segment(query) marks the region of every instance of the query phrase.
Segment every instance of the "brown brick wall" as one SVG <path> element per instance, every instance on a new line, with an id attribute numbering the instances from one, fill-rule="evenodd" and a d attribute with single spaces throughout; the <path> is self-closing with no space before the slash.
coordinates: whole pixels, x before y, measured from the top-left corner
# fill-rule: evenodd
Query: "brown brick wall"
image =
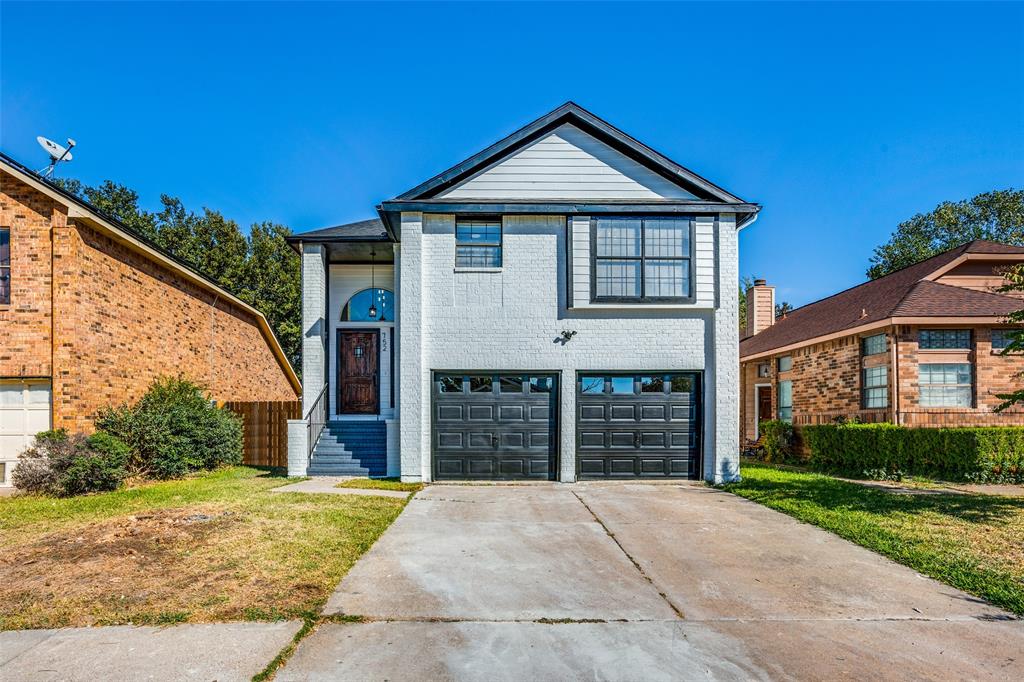
<path id="1" fill-rule="evenodd" d="M 993 414 L 992 409 L 1002 401 L 995 396 L 1024 387 L 1024 356 L 1004 356 L 991 352 L 991 325 L 974 327 L 974 347 L 971 351 L 934 353 L 918 350 L 919 326 L 899 326 L 898 333 L 899 406 L 902 424 L 927 426 L 1014 425 L 1024 424 L 1024 408 L 1016 408 L 1004 414 Z M 754 431 L 753 416 L 754 384 L 770 381 L 773 386 L 773 403 L 776 396 L 776 381 L 790 378 L 793 382 L 793 418 L 795 424 L 826 423 L 837 417 L 856 418 L 866 422 L 895 419 L 890 410 L 895 406 L 894 387 L 896 380 L 891 365 L 892 334 L 890 329 L 890 350 L 884 357 L 874 356 L 866 362 L 889 365 L 889 410 L 864 410 L 860 408 L 861 368 L 865 362 L 860 353 L 860 337 L 852 336 L 792 351 L 793 367 L 791 373 L 775 374 L 779 355 L 741 363 L 741 420 L 743 438 L 752 438 Z M 973 364 L 975 376 L 975 407 L 967 409 L 949 408 L 924 408 L 919 405 L 919 363 L 924 359 L 935 361 L 954 361 L 961 356 Z M 770 380 L 756 378 L 756 365 L 765 361 L 771 362 L 772 376 Z"/>
<path id="2" fill-rule="evenodd" d="M 0 226 L 11 228 L 11 243 L 10 247 L 12 272 L 10 305 L 0 305 L 0 377 L 45 377 L 51 375 L 51 225 L 64 225 L 66 216 L 61 207 L 57 207 L 49 198 L 5 173 L 0 173 Z"/>
<path id="3" fill-rule="evenodd" d="M 252 315 L 170 269 L 118 242 L 81 219 L 70 222 L 44 196 L 3 174 L 3 219 L 11 219 L 13 260 L 12 280 L 26 282 L 19 298 L 12 297 L 12 310 L 0 312 L 0 338 L 5 341 L 0 376 L 53 376 L 53 426 L 88 431 L 98 409 L 138 398 L 155 376 L 182 374 L 208 386 L 216 400 L 295 400 L 296 394 Z M 53 345 L 50 339 L 50 235 L 53 247 Z M 54 371 L 49 367 L 52 347 Z"/>

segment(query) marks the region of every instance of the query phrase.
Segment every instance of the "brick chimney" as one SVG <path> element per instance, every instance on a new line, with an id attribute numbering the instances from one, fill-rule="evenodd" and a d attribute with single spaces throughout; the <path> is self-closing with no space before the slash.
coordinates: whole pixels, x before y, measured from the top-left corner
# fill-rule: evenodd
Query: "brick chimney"
<path id="1" fill-rule="evenodd" d="M 765 279 L 755 279 L 753 285 L 747 289 L 746 295 L 747 307 L 747 312 L 745 328 L 745 336 L 753 336 L 774 324 L 775 320 L 775 292 L 773 286 L 768 286 Z"/>

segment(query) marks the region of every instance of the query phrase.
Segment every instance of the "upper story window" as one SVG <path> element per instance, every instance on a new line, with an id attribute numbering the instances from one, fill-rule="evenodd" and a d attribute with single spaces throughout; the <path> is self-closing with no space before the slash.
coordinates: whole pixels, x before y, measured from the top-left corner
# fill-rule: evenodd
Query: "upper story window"
<path id="1" fill-rule="evenodd" d="M 662 217 L 601 217 L 593 219 L 592 226 L 593 259 L 592 263 L 593 297 L 594 302 L 680 302 L 692 298 L 691 263 L 692 254 L 691 223 L 690 218 Z"/>
<path id="2" fill-rule="evenodd" d="M 862 354 L 865 356 L 880 354 L 886 352 L 887 348 L 887 338 L 885 334 L 872 335 L 874 336 L 865 337 L 862 341 Z"/>
<path id="3" fill-rule="evenodd" d="M 4 227 L 0 227 L 0 305 L 10 304 L 11 284 L 10 239 L 10 228 Z"/>
<path id="4" fill-rule="evenodd" d="M 786 372 L 792 370 L 792 362 L 793 364 L 792 356 L 787 355 L 778 358 L 777 363 L 777 368 L 778 372 Z"/>
<path id="5" fill-rule="evenodd" d="M 1013 333 L 1017 330 L 1007 329 L 992 329 L 991 334 L 991 348 L 994 350 L 1003 350 L 1008 347 L 1013 340 Z"/>
<path id="6" fill-rule="evenodd" d="M 964 349 L 969 350 L 971 346 L 971 329 L 922 329 L 919 335 L 919 349 Z"/>
<path id="7" fill-rule="evenodd" d="M 481 267 L 498 268 L 502 266 L 502 225 L 500 219 L 457 219 L 456 224 L 456 267 Z"/>

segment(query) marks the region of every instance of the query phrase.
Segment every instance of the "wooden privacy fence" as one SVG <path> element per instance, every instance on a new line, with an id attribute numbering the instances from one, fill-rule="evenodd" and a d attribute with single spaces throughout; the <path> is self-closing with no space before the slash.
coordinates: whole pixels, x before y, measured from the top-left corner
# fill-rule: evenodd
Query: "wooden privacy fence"
<path id="1" fill-rule="evenodd" d="M 301 401 L 229 401 L 222 405 L 241 417 L 243 421 L 243 463 L 247 465 L 260 466 L 287 467 L 287 419 L 301 419 Z"/>

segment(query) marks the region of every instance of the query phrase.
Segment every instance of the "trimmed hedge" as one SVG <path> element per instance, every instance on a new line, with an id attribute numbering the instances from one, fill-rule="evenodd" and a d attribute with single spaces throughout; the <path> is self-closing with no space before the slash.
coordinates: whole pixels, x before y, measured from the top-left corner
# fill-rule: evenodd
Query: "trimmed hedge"
<path id="1" fill-rule="evenodd" d="M 810 465 L 817 470 L 858 477 L 881 478 L 899 478 L 908 474 L 955 480 L 982 482 L 1017 483 L 1024 482 L 1024 427 L 1001 427 L 911 428 L 885 423 L 873 424 L 811 425 L 801 429 L 803 439 L 810 453 Z"/>

